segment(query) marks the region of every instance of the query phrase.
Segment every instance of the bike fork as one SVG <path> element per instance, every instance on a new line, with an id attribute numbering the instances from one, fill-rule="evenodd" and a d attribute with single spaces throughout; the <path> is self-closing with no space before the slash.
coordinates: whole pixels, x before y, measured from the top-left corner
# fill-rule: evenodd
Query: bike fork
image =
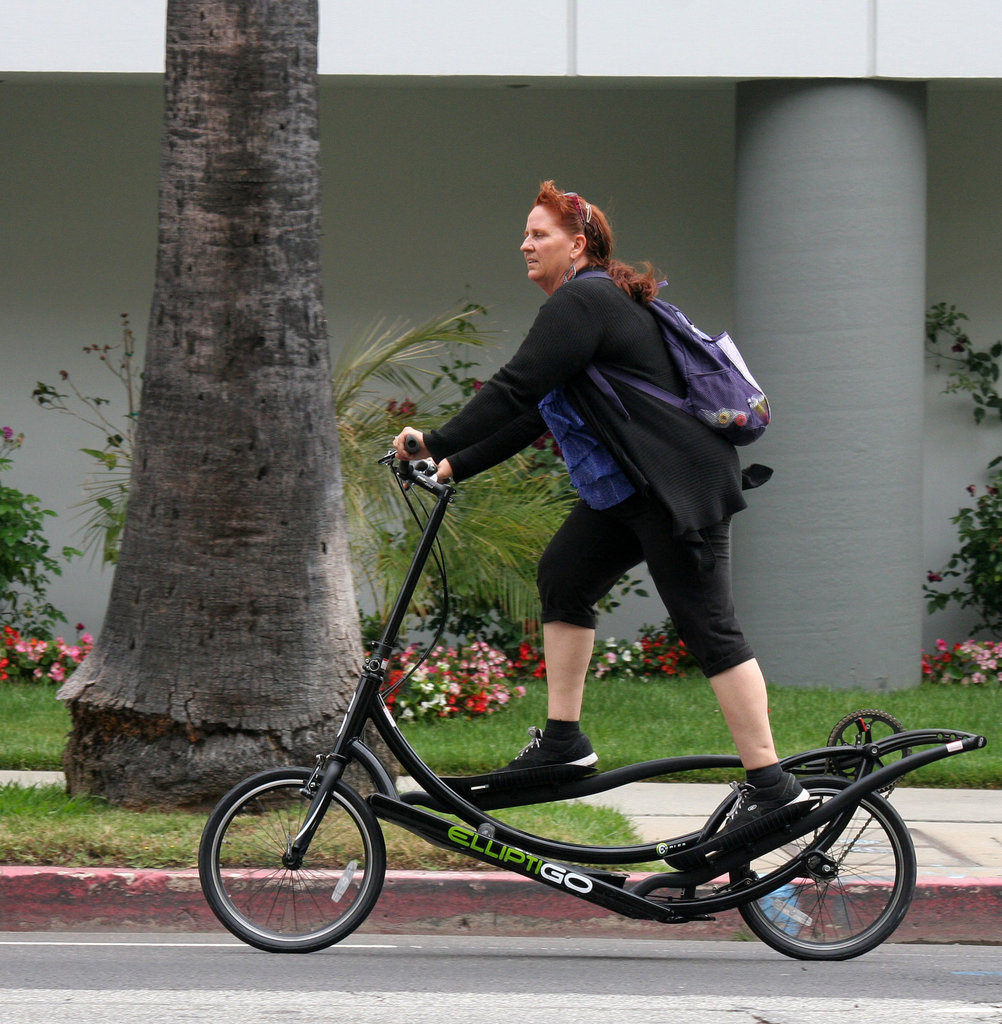
<path id="1" fill-rule="evenodd" d="M 331 802 L 334 788 L 343 774 L 347 761 L 342 757 L 332 754 L 317 754 L 314 772 L 301 789 L 303 795 L 312 797 L 304 822 L 296 836 L 287 839 L 286 851 L 282 859 L 285 867 L 294 870 L 301 867 L 310 844 Z"/>
<path id="2" fill-rule="evenodd" d="M 376 696 L 384 676 L 383 665 L 373 657 L 364 666 L 361 680 L 353 695 L 338 732 L 332 753 L 317 755 L 314 771 L 301 790 L 304 796 L 311 797 L 311 803 L 302 826 L 296 836 L 288 841 L 283 861 L 290 868 L 300 867 L 314 835 L 330 804 L 334 788 L 341 778 L 351 758 L 350 754 L 355 740 L 361 735 L 368 717 L 367 709 Z"/>

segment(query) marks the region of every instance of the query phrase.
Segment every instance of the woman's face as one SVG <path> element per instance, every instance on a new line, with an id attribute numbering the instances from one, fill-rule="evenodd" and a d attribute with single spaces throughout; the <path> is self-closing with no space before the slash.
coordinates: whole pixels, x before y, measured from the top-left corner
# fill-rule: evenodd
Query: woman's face
<path id="1" fill-rule="evenodd" d="M 548 207 L 535 206 L 528 216 L 521 251 L 526 259 L 528 278 L 538 284 L 550 296 L 563 282 L 564 275 L 584 250 L 585 239 L 582 234 L 572 235 L 565 230 Z"/>

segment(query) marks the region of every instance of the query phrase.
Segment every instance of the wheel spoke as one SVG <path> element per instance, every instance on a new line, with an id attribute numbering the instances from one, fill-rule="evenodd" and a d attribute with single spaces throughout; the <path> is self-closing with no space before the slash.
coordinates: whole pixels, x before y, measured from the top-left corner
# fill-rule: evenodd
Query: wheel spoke
<path id="1" fill-rule="evenodd" d="M 250 944 L 274 951 L 305 951 L 322 948 L 342 939 L 365 919 L 379 894 L 385 870 L 385 848 L 380 828 L 370 808 L 350 787 L 339 783 L 300 866 L 290 868 L 284 861 L 289 843 L 299 832 L 310 803 L 301 791 L 310 773 L 304 768 L 261 773 L 237 787 L 221 801 L 207 823 L 200 848 L 199 867 L 203 890 L 212 909 L 227 928 Z"/>
<path id="2" fill-rule="evenodd" d="M 859 955 L 885 940 L 900 923 L 910 901 L 915 881 L 915 855 L 908 830 L 894 810 L 880 797 L 866 798 L 855 808 L 839 834 L 833 837 L 826 826 L 752 862 L 746 869 L 761 878 L 778 869 L 796 855 L 816 850 L 805 859 L 806 873 L 759 900 L 741 908 L 742 917 L 757 936 L 784 954 L 805 959 L 843 959 Z M 806 780 L 811 791 L 826 801 L 849 785 L 847 779 Z M 825 860 L 814 862 L 817 878 L 811 872 L 811 861 L 817 855 Z M 836 870 L 832 877 L 824 869 L 825 865 Z"/>

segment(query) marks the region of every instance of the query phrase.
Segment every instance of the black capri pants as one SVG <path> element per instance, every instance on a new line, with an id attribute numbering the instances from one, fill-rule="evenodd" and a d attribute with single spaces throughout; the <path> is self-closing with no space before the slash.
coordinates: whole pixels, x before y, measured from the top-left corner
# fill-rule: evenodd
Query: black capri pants
<path id="1" fill-rule="evenodd" d="M 594 629 L 597 621 L 596 605 L 629 570 L 644 562 L 679 635 L 708 678 L 755 657 L 735 617 L 730 570 L 730 518 L 713 526 L 679 537 L 673 536 L 670 514 L 656 499 L 636 494 L 607 510 L 595 510 L 579 500 L 542 555 L 537 574 L 543 622 L 561 622 Z"/>

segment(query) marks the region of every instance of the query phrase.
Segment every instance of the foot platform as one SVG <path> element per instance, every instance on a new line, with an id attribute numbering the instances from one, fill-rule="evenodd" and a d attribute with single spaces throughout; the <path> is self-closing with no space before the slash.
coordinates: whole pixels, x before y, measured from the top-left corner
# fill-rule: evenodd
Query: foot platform
<path id="1" fill-rule="evenodd" d="M 500 770 L 473 776 L 443 777 L 442 781 L 452 789 L 461 794 L 469 794 L 513 790 L 543 785 L 554 785 L 579 779 L 594 774 L 596 770 L 593 766 L 567 765 L 547 765 L 524 769 Z"/>
<path id="2" fill-rule="evenodd" d="M 687 840 L 681 840 L 679 850 L 668 850 L 662 858 L 669 866 L 681 870 L 692 870 L 704 866 L 716 856 L 732 851 L 781 831 L 784 826 L 791 824 L 815 809 L 821 804 L 818 798 L 779 808 L 757 820 L 736 829 L 721 831 L 707 837 L 699 834 L 697 843 L 688 838 L 691 845 L 683 845 Z"/>

